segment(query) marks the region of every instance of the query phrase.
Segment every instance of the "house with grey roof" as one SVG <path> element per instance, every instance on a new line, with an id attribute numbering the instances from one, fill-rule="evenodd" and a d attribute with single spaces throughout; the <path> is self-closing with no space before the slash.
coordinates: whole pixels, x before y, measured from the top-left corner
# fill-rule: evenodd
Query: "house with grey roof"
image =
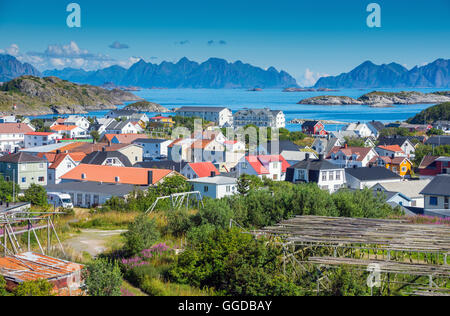
<path id="1" fill-rule="evenodd" d="M 443 145 L 450 145 L 450 136 L 432 136 L 424 143 L 427 145 L 432 145 L 433 148 Z"/>
<path id="2" fill-rule="evenodd" d="M 33 184 L 44 186 L 47 185 L 47 161 L 43 159 L 24 152 L 19 152 L 19 153 L 7 155 L 0 157 L 0 173 L 6 181 L 15 181 L 22 190 L 27 189 Z"/>
<path id="3" fill-rule="evenodd" d="M 351 168 L 346 168 L 345 171 L 346 175 L 347 187 L 354 189 L 358 189 L 371 188 L 378 183 L 383 183 L 398 182 L 402 181 L 402 177 L 384 167 L 355 167 Z"/>
<path id="4" fill-rule="evenodd" d="M 185 117 L 198 117 L 204 120 L 213 122 L 220 127 L 224 127 L 233 126 L 233 115 L 231 110 L 225 107 L 201 107 L 189 106 L 185 106 L 180 108 L 175 111 L 177 115 Z"/>
<path id="5" fill-rule="evenodd" d="M 101 151 L 96 151 L 89 154 L 81 161 L 82 164 L 101 165 L 113 166 L 124 167 L 132 167 L 132 164 L 127 156 L 118 151 L 109 151 L 103 150 Z"/>
<path id="6" fill-rule="evenodd" d="M 317 155 L 311 151 L 302 150 L 302 148 L 294 143 L 288 140 L 282 140 L 278 141 L 269 141 L 264 144 L 260 144 L 258 147 L 258 151 L 259 155 L 280 155 L 291 165 L 301 161 L 305 160 L 307 155 L 312 159 L 318 159 Z"/>
<path id="7" fill-rule="evenodd" d="M 321 138 L 323 137 L 316 137 L 311 147 L 311 148 L 319 154 L 324 154 L 325 158 L 326 157 L 330 154 L 331 150 L 335 147 L 341 147 L 343 146 L 345 141 L 341 141 L 339 138 L 333 137 Z"/>
<path id="8" fill-rule="evenodd" d="M 342 168 L 325 160 L 323 155 L 319 155 L 319 159 L 312 159 L 307 155 L 306 159 L 297 163 L 294 165 L 287 168 L 286 175 L 286 181 L 294 183 L 316 183 L 319 187 L 332 193 L 340 189 L 345 186 L 346 181 L 344 168 Z"/>
<path id="9" fill-rule="evenodd" d="M 371 188 L 374 190 L 384 192 L 397 192 L 407 197 L 411 200 L 411 206 L 424 208 L 424 197 L 420 192 L 430 183 L 431 179 L 425 179 L 423 180 L 416 180 L 396 182 L 378 183 Z"/>
<path id="10" fill-rule="evenodd" d="M 285 116 L 283 112 L 279 110 L 271 110 L 267 108 L 262 109 L 244 109 L 234 113 L 233 117 L 233 121 L 234 127 L 244 127 L 251 124 L 260 127 L 280 128 L 284 128 L 286 124 Z"/>
<path id="11" fill-rule="evenodd" d="M 138 134 L 138 131 L 135 125 L 129 120 L 125 120 L 121 121 L 113 120 L 105 129 L 105 134 Z"/>
<path id="12" fill-rule="evenodd" d="M 433 179 L 420 193 L 424 196 L 425 203 L 424 207 L 425 213 L 430 212 L 434 214 L 447 215 L 445 216 L 450 217 L 450 175 L 446 174 L 435 176 Z"/>
<path id="13" fill-rule="evenodd" d="M 231 196 L 237 193 L 237 179 L 235 178 L 220 176 L 211 176 L 209 177 L 205 177 L 188 180 L 188 181 L 193 187 L 193 191 L 199 191 L 203 197 L 209 197 L 215 199 L 220 199 L 227 196 Z"/>

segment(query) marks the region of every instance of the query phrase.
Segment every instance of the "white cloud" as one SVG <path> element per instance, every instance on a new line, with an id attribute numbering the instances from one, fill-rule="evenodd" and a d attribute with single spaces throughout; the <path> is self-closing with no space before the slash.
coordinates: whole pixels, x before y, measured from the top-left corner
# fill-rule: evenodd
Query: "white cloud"
<path id="1" fill-rule="evenodd" d="M 299 85 L 307 87 L 312 86 L 316 83 L 319 78 L 330 76 L 327 74 L 325 74 L 311 71 L 309 68 L 306 68 L 305 73 L 298 79 Z"/>

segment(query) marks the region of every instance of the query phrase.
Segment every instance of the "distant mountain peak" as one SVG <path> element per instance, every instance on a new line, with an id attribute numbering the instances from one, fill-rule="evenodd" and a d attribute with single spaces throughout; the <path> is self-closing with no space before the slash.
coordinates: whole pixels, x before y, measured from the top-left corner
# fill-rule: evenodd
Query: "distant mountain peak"
<path id="1" fill-rule="evenodd" d="M 0 82 L 5 82 L 24 75 L 40 76 L 42 74 L 38 70 L 28 63 L 23 63 L 19 61 L 16 57 L 10 55 L 4 54 L 0 54 Z"/>
<path id="2" fill-rule="evenodd" d="M 337 76 L 322 77 L 316 83 L 315 88 L 328 88 L 332 89 L 353 88 L 446 88 L 450 88 L 450 65 L 449 60 L 440 58 L 433 62 L 423 66 L 416 66 L 410 70 L 400 64 L 393 62 L 388 64 L 376 65 L 370 61 L 366 61 L 347 73 L 343 73 Z"/>

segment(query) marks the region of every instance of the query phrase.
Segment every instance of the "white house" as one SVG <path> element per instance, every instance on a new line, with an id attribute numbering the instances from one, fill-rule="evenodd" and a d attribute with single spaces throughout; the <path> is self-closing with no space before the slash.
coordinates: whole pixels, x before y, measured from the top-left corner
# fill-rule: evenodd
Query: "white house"
<path id="1" fill-rule="evenodd" d="M 163 157 L 168 157 L 168 147 L 172 142 L 172 140 L 164 139 L 159 139 L 139 138 L 131 143 L 136 144 L 142 146 L 144 155 L 143 157 L 144 161 L 147 160 L 157 159 Z"/>
<path id="2" fill-rule="evenodd" d="M 358 168 L 354 167 L 355 168 L 346 168 L 345 171 L 346 175 L 347 187 L 354 189 L 358 189 L 371 188 L 375 185 L 379 183 L 380 184 L 396 182 L 402 181 L 402 177 L 391 171 L 383 167 L 362 167 Z"/>
<path id="3" fill-rule="evenodd" d="M 433 180 L 420 192 L 424 197 L 424 206 L 425 214 L 430 213 L 430 215 L 437 214 L 435 215 L 450 217 L 450 174 L 444 174 L 434 177 Z"/>
<path id="4" fill-rule="evenodd" d="M 251 155 L 243 158 L 239 162 L 236 166 L 233 171 L 236 171 L 238 176 L 243 175 L 241 174 L 255 175 L 261 178 L 268 178 L 275 181 L 284 181 L 285 179 L 287 168 L 291 165 L 280 155 Z"/>
<path id="5" fill-rule="evenodd" d="M 323 155 L 319 155 L 319 159 L 309 159 L 309 155 L 304 161 L 301 161 L 288 168 L 286 174 L 286 181 L 294 183 L 316 183 L 321 189 L 329 191 L 331 193 L 335 192 L 345 186 L 346 180 L 344 167 L 343 169 L 331 163 L 323 158 Z"/>
<path id="6" fill-rule="evenodd" d="M 209 162 L 198 162 L 194 163 L 189 163 L 185 164 L 183 168 L 181 170 L 181 174 L 187 178 L 188 179 L 204 178 L 205 177 L 216 176 L 220 174 L 220 173 L 214 165 L 213 163 Z"/>
<path id="7" fill-rule="evenodd" d="M 18 122 L 17 118 L 13 115 L 3 115 L 5 116 L 0 116 L 0 123 L 16 123 Z"/>
<path id="8" fill-rule="evenodd" d="M 271 110 L 266 108 L 264 109 L 247 109 L 241 110 L 237 112 L 233 115 L 233 121 L 234 127 L 243 127 L 247 125 L 252 124 L 258 127 L 284 128 L 286 124 L 285 116 L 283 112 L 278 110 Z"/>
<path id="9" fill-rule="evenodd" d="M 193 107 L 185 106 L 187 107 L 182 107 L 176 111 L 176 114 L 185 117 L 198 117 L 204 120 L 213 122 L 220 127 L 233 126 L 233 116 L 231 110 L 225 107 Z"/>
<path id="10" fill-rule="evenodd" d="M 213 177 L 206 177 L 188 180 L 193 187 L 193 191 L 198 191 L 205 197 L 209 197 L 215 199 L 220 199 L 224 197 L 233 195 L 237 193 L 237 179 L 229 177 L 217 176 Z"/>
<path id="11" fill-rule="evenodd" d="M 407 157 L 407 154 L 403 151 L 401 147 L 397 145 L 392 145 L 384 146 L 380 145 L 375 148 L 375 150 L 378 154 L 380 156 L 388 157 L 392 158 L 401 157 Z"/>
<path id="12" fill-rule="evenodd" d="M 369 163 L 374 157 L 378 157 L 377 152 L 373 148 L 369 147 L 349 147 L 346 145 L 343 147 L 334 147 L 327 158 L 332 163 L 344 168 L 359 167 L 368 167 Z"/>
<path id="13" fill-rule="evenodd" d="M 89 130 L 90 127 L 90 123 L 85 117 L 76 115 L 73 115 L 66 118 L 60 118 L 56 120 L 52 126 L 59 125 L 65 125 L 69 126 L 74 125 L 86 130 Z"/>
<path id="14" fill-rule="evenodd" d="M 34 129 L 28 125 L 23 123 L 0 123 L 0 151 L 14 152 L 16 148 L 23 148 L 24 146 L 25 134 L 32 132 L 34 132 Z"/>
<path id="15" fill-rule="evenodd" d="M 138 134 L 138 131 L 135 125 L 130 121 L 118 121 L 114 120 L 106 127 L 105 132 L 107 134 Z"/>
<path id="16" fill-rule="evenodd" d="M 58 142 L 56 141 L 62 138 L 62 135 L 59 134 L 55 132 L 31 132 L 26 134 L 25 135 L 24 140 L 24 144 L 25 148 L 29 148 L 33 147 L 44 146 Z"/>
<path id="17" fill-rule="evenodd" d="M 411 199 L 411 206 L 415 207 L 419 207 L 424 208 L 424 197 L 419 193 L 430 183 L 431 179 L 427 179 L 423 180 L 419 180 L 407 181 L 384 183 L 382 184 L 378 183 L 371 189 L 384 192 L 386 191 L 389 192 L 397 192 L 402 194 L 410 199 Z"/>
<path id="18" fill-rule="evenodd" d="M 376 138 L 377 136 L 368 126 L 367 124 L 358 122 L 359 123 L 352 123 L 350 124 L 346 127 L 346 131 L 351 131 L 355 132 L 356 135 L 360 137 L 372 137 Z"/>
<path id="19" fill-rule="evenodd" d="M 58 154 L 54 162 L 49 165 L 48 170 L 48 184 L 59 184 L 61 181 L 61 176 L 62 176 L 77 166 L 79 163 L 75 162 L 69 154 L 64 153 L 62 154 Z"/>
<path id="20" fill-rule="evenodd" d="M 54 132 L 57 133 L 63 137 L 68 136 L 66 137 L 73 138 L 87 138 L 89 137 L 89 133 L 87 129 L 82 128 L 75 125 L 55 125 L 49 128 Z"/>

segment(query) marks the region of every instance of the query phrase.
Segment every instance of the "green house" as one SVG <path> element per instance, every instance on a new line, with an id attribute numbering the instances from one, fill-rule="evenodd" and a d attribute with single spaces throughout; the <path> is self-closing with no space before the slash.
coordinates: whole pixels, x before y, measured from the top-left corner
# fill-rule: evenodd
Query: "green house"
<path id="1" fill-rule="evenodd" d="M 6 181 L 15 181 L 22 190 L 29 188 L 31 184 L 35 184 L 43 186 L 47 185 L 47 160 L 22 152 L 13 154 L 7 155 L 0 157 L 0 173 Z"/>

